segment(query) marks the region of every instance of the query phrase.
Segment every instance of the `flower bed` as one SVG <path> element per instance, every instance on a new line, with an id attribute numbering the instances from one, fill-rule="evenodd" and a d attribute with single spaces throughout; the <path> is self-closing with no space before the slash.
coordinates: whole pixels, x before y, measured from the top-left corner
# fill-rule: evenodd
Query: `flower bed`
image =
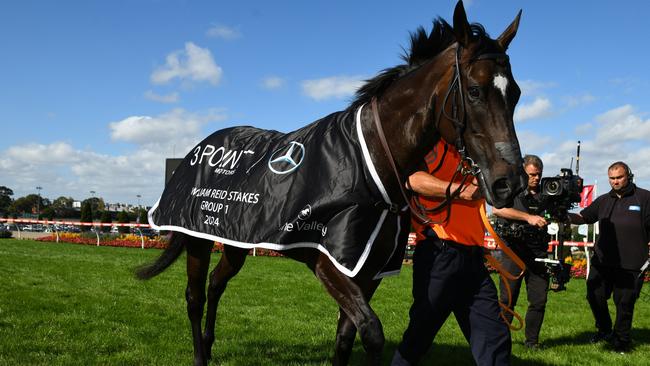
<path id="1" fill-rule="evenodd" d="M 570 272 L 572 277 L 577 278 L 585 278 L 587 271 L 587 260 L 584 256 L 584 254 L 574 257 L 573 255 L 565 257 L 565 263 L 571 265 L 571 269 Z"/>
<path id="2" fill-rule="evenodd" d="M 123 234 L 119 235 L 109 234 L 100 235 L 99 245 L 102 246 L 127 247 L 133 247 L 142 248 L 142 243 L 140 235 L 130 234 Z M 97 245 L 97 238 L 95 234 L 89 233 L 59 233 L 59 241 L 63 242 L 86 245 Z M 167 240 L 163 237 L 159 236 L 152 239 L 148 238 L 144 238 L 144 248 L 154 248 L 163 249 L 167 247 Z M 38 241 L 51 242 L 56 242 L 56 234 L 51 234 L 51 235 L 39 238 Z"/>
<path id="3" fill-rule="evenodd" d="M 99 242 L 99 246 L 129 247 L 138 248 L 142 248 L 142 241 L 140 235 L 134 234 L 122 234 L 118 235 L 112 234 L 101 234 Z M 93 233 L 66 233 L 59 233 L 59 241 L 64 242 L 85 245 L 97 245 L 97 236 Z M 144 238 L 144 248 L 150 248 L 165 249 L 168 245 L 168 239 L 164 236 L 159 236 L 152 238 Z M 254 253 L 253 249 L 249 250 L 249 255 L 264 256 L 270 256 L 275 257 L 283 255 L 273 250 L 257 248 Z M 56 242 L 56 233 L 40 238 L 35 240 L 46 242 Z M 216 242 L 212 252 L 223 252 L 223 244 Z"/>

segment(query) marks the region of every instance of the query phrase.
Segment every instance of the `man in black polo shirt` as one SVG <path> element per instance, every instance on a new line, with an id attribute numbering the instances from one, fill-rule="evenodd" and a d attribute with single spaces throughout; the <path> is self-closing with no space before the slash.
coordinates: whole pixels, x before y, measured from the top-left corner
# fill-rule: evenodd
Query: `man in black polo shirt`
<path id="1" fill-rule="evenodd" d="M 526 281 L 528 305 L 525 317 L 525 346 L 532 349 L 539 349 L 539 336 L 545 312 L 549 282 L 549 276 L 543 263 L 535 262 L 535 258 L 546 258 L 548 245 L 550 237 L 547 233 L 547 220 L 538 214 L 540 203 L 539 187 L 543 169 L 543 164 L 540 158 L 534 155 L 525 155 L 524 160 L 524 169 L 528 176 L 528 188 L 515 197 L 512 208 L 493 209 L 493 213 L 497 216 L 497 231 L 499 235 L 524 261 L 527 268 L 523 277 L 516 280 L 507 280 L 507 286 L 511 288 L 512 301 L 510 305 L 514 311 L 520 291 L 522 280 Z M 518 273 L 519 268 L 509 257 L 504 256 L 502 263 L 504 269 L 513 274 Z M 503 277 L 500 281 L 500 303 L 508 305 L 508 295 Z M 505 312 L 508 322 L 512 322 L 513 316 L 511 312 Z"/>
<path id="2" fill-rule="evenodd" d="M 581 211 L 579 215 L 575 214 L 570 215 L 571 223 L 578 224 L 599 222 L 600 233 L 591 262 L 590 272 L 587 282 L 587 298 L 594 316 L 598 331 L 592 339 L 592 343 L 607 340 L 611 342 L 616 352 L 624 352 L 630 349 L 631 340 L 630 335 L 634 306 L 643 282 L 641 268 L 648 258 L 648 244 L 650 240 L 650 192 L 637 186 L 631 181 L 633 176 L 628 166 L 620 161 L 612 164 L 608 169 L 608 176 L 612 191 L 599 197 L 589 206 Z M 612 333 L 612 320 L 608 310 L 607 301 L 613 292 L 616 309 L 616 317 Z"/>

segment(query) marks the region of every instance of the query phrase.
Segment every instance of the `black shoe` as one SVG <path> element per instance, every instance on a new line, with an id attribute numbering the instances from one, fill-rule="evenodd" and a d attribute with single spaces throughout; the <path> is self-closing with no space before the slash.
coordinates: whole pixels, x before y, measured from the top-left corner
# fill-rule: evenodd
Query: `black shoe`
<path id="1" fill-rule="evenodd" d="M 527 349 L 536 351 L 538 350 L 542 350 L 543 348 L 539 343 L 527 342 L 525 342 L 524 345 Z"/>
<path id="2" fill-rule="evenodd" d="M 590 343 L 599 343 L 604 341 L 609 342 L 612 340 L 612 333 L 610 332 L 603 332 L 599 331 L 593 335 L 590 339 Z"/>
<path id="3" fill-rule="evenodd" d="M 628 353 L 631 351 L 631 342 L 625 342 L 618 339 L 615 339 L 613 343 L 613 351 L 617 353 L 623 354 Z"/>

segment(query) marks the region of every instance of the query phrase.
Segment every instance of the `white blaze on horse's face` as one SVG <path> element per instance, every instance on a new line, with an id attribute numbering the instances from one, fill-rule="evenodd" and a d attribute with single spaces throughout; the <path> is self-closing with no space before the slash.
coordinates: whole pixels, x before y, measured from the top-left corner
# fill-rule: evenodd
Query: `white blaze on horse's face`
<path id="1" fill-rule="evenodd" d="M 506 92 L 508 84 L 508 79 L 504 76 L 500 74 L 498 74 L 494 77 L 493 84 L 502 94 L 504 98 L 505 100 L 506 98 Z"/>

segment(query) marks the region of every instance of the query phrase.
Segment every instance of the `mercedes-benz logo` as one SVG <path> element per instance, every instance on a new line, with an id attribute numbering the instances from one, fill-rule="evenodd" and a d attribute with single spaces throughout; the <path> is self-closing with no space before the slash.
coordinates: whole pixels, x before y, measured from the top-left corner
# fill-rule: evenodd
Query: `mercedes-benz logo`
<path id="1" fill-rule="evenodd" d="M 291 172 L 298 168 L 302 162 L 305 154 L 304 145 L 295 141 L 291 141 L 288 145 L 279 149 L 272 153 L 267 165 L 271 171 L 277 174 L 286 174 Z"/>
<path id="2" fill-rule="evenodd" d="M 311 207 L 308 203 L 299 213 L 298 215 L 298 219 L 305 221 L 306 220 L 311 216 Z"/>

